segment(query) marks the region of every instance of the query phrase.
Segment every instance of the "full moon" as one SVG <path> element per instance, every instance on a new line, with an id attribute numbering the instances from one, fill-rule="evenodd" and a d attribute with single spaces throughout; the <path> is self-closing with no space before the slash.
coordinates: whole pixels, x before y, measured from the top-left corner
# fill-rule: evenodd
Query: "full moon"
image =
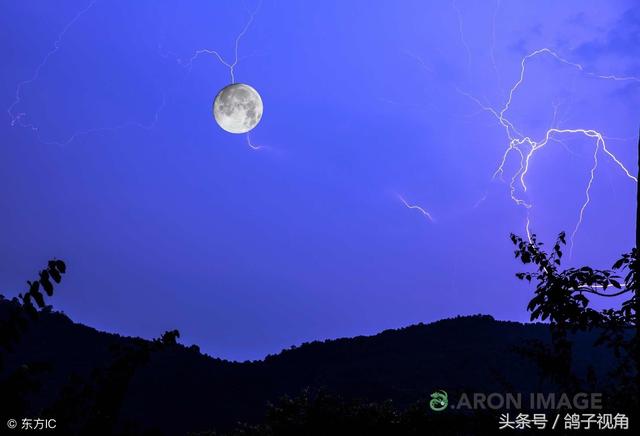
<path id="1" fill-rule="evenodd" d="M 226 86 L 219 92 L 214 101 L 213 106 L 213 115 L 218 125 L 227 132 L 239 134 L 248 132 L 257 126 L 262 116 L 263 110 L 263 104 L 260 96 L 254 88 L 246 84 L 238 83 Z"/>

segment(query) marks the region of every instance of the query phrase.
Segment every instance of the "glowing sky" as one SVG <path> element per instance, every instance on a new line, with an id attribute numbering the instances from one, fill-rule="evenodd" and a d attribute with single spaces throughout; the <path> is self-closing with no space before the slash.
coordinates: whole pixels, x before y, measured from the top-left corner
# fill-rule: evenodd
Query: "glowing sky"
<path id="1" fill-rule="evenodd" d="M 519 170 L 519 157 L 512 155 L 505 161 L 505 183 L 492 178 L 509 144 L 504 127 L 486 107 L 501 111 L 520 75 L 522 58 L 544 47 L 583 67 L 582 71 L 549 55 L 530 58 L 524 80 L 513 95 L 506 117 L 519 131 L 539 141 L 549 129 L 592 129 L 605 135 L 608 149 L 634 174 L 640 113 L 640 82 L 602 79 L 594 76 L 640 77 L 640 6 L 634 1 L 423 2 L 265 1 L 242 38 L 233 77 L 258 89 L 264 102 L 264 118 L 249 138 L 223 132 L 211 117 L 211 100 L 230 80 L 230 70 L 214 56 L 196 56 L 199 50 L 214 50 L 229 62 L 234 59 L 235 42 L 250 17 L 241 2 L 97 2 L 2 2 L 0 19 L 3 30 L 0 100 L 8 112 L 0 126 L 0 294 L 15 296 L 51 256 L 65 259 L 70 269 L 52 303 L 76 321 L 121 334 L 156 337 L 166 329 L 179 328 L 184 343 L 196 343 L 209 354 L 232 359 L 254 359 L 304 341 L 362 334 L 460 314 L 487 313 L 501 319 L 526 320 L 527 289 L 517 282 L 509 232 L 525 233 L 526 213 L 510 197 L 509 177 Z M 526 176 L 531 229 L 548 242 L 561 230 L 573 232 L 593 164 L 595 141 L 582 135 L 561 135 L 534 155 Z M 591 200 L 575 238 L 572 262 L 607 267 L 633 243 L 635 185 L 612 159 L 601 157 L 590 193 Z"/>

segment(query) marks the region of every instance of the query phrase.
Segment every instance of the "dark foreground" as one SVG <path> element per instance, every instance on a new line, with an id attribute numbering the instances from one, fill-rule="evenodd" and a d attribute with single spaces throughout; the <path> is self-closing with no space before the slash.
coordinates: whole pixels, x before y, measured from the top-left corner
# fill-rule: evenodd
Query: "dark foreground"
<path id="1" fill-rule="evenodd" d="M 505 410 L 452 410 L 464 395 L 499 393 L 562 392 L 561 386 L 541 377 L 540 366 L 521 349 L 534 340 L 549 342 L 547 325 L 497 321 L 489 316 L 460 317 L 383 332 L 377 335 L 308 343 L 258 361 L 241 363 L 225 361 L 201 354 L 196 346 L 186 347 L 178 343 L 171 331 L 154 342 L 105 333 L 73 322 L 60 313 L 43 313 L 27 325 L 14 349 L 2 356 L 1 385 L 0 434 L 24 434 L 18 429 L 10 431 L 4 426 L 8 418 L 56 418 L 57 434 L 166 434 L 307 435 L 498 434 L 499 417 Z M 609 412 L 624 413 L 624 402 L 612 397 L 606 373 L 613 368 L 611 353 L 593 346 L 594 335 L 584 334 L 574 337 L 574 368 L 592 385 L 583 387 L 584 392 L 603 392 L 603 406 Z M 446 391 L 450 405 L 441 412 L 431 410 L 432 392 Z M 0 300 L 0 319 L 6 319 L 14 303 Z M 512 420 L 520 411 L 510 410 Z M 555 409 L 546 413 L 552 420 Z M 565 434 L 560 429 L 552 434 Z"/>

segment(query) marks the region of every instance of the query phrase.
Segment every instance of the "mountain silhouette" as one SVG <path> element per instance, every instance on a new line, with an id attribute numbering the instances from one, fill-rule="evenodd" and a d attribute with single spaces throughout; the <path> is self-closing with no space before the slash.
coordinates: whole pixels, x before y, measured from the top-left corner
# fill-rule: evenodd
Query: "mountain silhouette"
<path id="1" fill-rule="evenodd" d="M 554 386 L 540 378 L 536 365 L 514 349 L 532 340 L 549 341 L 548 325 L 498 321 L 487 314 L 454 318 L 392 330 L 386 330 L 376 335 L 305 343 L 253 362 L 232 362 L 201 354 L 197 346 L 186 347 L 175 342 L 177 332 L 168 334 L 170 342 L 141 361 L 125 382 L 116 428 L 156 429 L 161 434 L 183 434 L 196 431 L 229 429 L 239 422 L 259 422 L 264 416 L 267 404 L 285 396 L 294 396 L 308 388 L 334 392 L 346 398 L 380 401 L 392 399 L 396 406 L 403 407 L 426 399 L 437 389 L 451 393 L 468 392 L 535 392 L 552 391 Z M 27 400 L 29 416 L 46 416 L 73 386 L 96 377 L 96 371 L 106 368 L 114 361 L 114 350 L 153 343 L 146 340 L 102 332 L 73 322 L 63 313 L 45 312 L 27 328 L 12 353 L 7 353 L 0 377 L 4 378 L 23 365 L 44 361 L 48 369 L 37 377 L 38 384 Z M 586 372 L 589 365 L 600 375 L 611 367 L 611 355 L 600 349 L 593 351 L 594 334 L 578 334 L 575 339 L 574 363 L 578 371 Z M 6 315 L 12 302 L 0 299 L 0 320 Z"/>

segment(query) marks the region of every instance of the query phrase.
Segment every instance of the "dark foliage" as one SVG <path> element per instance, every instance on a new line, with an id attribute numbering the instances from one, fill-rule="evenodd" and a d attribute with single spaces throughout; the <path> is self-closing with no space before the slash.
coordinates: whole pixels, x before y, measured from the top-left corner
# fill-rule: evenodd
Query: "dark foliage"
<path id="1" fill-rule="evenodd" d="M 61 280 L 62 274 L 66 273 L 66 264 L 60 260 L 54 259 L 49 261 L 47 267 L 39 272 L 39 279 L 33 282 L 27 281 L 28 288 L 26 292 L 6 303 L 6 315 L 0 319 L 0 373 L 4 372 L 4 358 L 12 352 L 30 326 L 38 317 L 40 311 L 49 312 L 51 307 L 45 304 L 45 296 L 40 292 L 41 288 L 49 298 L 53 295 L 54 287 L 51 280 L 58 284 Z M 26 360 L 10 370 L 4 377 L 0 378 L 0 409 L 5 413 L 17 416 L 25 411 L 27 406 L 27 396 L 40 388 L 39 376 L 50 369 L 49 363 L 36 360 Z M 0 301 L 4 301 L 4 297 L 0 295 Z"/>
<path id="2" fill-rule="evenodd" d="M 631 408 L 639 406 L 638 388 L 635 379 L 640 363 L 638 359 L 639 340 L 637 332 L 637 290 L 640 262 L 636 248 L 614 263 L 611 270 L 601 270 L 588 267 L 560 269 L 563 253 L 562 248 L 566 243 L 564 232 L 559 235 L 550 255 L 542 249 L 543 245 L 533 234 L 528 242 L 512 233 L 511 239 L 516 247 L 515 256 L 525 264 L 534 265 L 534 271 L 517 273 L 518 279 L 536 282 L 535 294 L 526 308 L 531 312 L 531 320 L 546 320 L 550 322 L 551 341 L 549 345 L 538 342 L 530 342 L 527 347 L 520 347 L 519 351 L 537 363 L 543 375 L 561 385 L 568 391 L 578 391 L 594 383 L 595 375 L 593 371 L 588 372 L 586 378 L 581 379 L 576 373 L 572 360 L 572 341 L 569 333 L 580 331 L 598 331 L 595 346 L 603 345 L 611 349 L 616 357 L 616 364 L 611 374 L 615 383 L 610 386 L 612 400 Z M 590 298 L 594 296 L 608 298 L 622 296 L 629 295 L 617 308 L 597 310 L 590 307 Z"/>
<path id="3" fill-rule="evenodd" d="M 130 380 L 136 370 L 147 362 L 152 353 L 168 347 L 177 346 L 178 330 L 167 331 L 159 339 L 152 341 L 137 340 L 124 344 L 114 342 L 109 345 L 110 360 L 104 365 L 96 365 L 83 377 L 74 372 L 69 375 L 69 379 L 61 390 L 57 399 L 41 408 L 33 408 L 33 401 L 41 395 L 44 379 L 50 385 L 55 378 L 50 377 L 54 368 L 53 359 L 32 360 L 28 354 L 15 352 L 25 337 L 42 327 L 43 318 L 48 319 L 52 316 L 51 306 L 45 304 L 45 298 L 41 290 L 49 297 L 53 296 L 54 288 L 53 282 L 59 284 L 67 266 L 63 261 L 55 259 L 48 262 L 48 267 L 39 272 L 39 280 L 28 283 L 28 291 L 9 301 L 0 296 L 0 328 L 0 410 L 5 417 L 19 417 L 34 413 L 38 416 L 55 416 L 59 421 L 57 431 L 70 435 L 74 434 L 109 435 L 114 434 L 114 428 Z M 67 342 L 70 338 L 55 331 L 47 332 L 49 340 Z M 2 366 L 3 358 L 13 359 L 7 371 Z M 141 434 L 130 428 L 119 433 Z M 153 434 L 153 430 L 146 429 L 145 434 Z M 35 344 L 27 339 L 27 346 Z M 59 354 L 65 347 L 58 347 Z"/>
<path id="4" fill-rule="evenodd" d="M 426 401 L 417 402 L 409 407 L 400 410 L 391 400 L 380 402 L 372 402 L 364 400 L 347 400 L 340 396 L 323 391 L 313 392 L 307 389 L 299 395 L 292 398 L 287 396 L 268 406 L 264 422 L 258 425 L 241 424 L 235 429 L 226 433 L 208 432 L 191 433 L 192 436 L 369 436 L 420 436 L 429 434 L 444 435 L 477 435 L 482 433 L 482 429 L 496 429 L 496 419 L 494 414 L 481 411 L 473 414 L 452 413 L 438 414 L 431 411 Z"/>

